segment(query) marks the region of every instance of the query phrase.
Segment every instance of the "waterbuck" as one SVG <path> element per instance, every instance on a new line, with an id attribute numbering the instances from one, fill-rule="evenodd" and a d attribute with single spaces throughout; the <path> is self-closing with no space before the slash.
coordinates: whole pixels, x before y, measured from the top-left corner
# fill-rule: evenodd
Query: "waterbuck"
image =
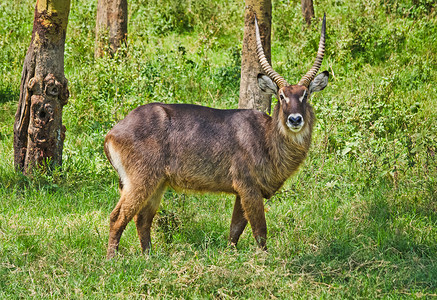
<path id="1" fill-rule="evenodd" d="M 272 117 L 259 111 L 242 109 L 222 110 L 195 105 L 154 103 L 141 106 L 132 111 L 107 134 L 104 145 L 105 152 L 109 160 L 118 173 L 121 198 L 110 215 L 110 228 L 107 257 L 112 258 L 116 253 L 122 233 L 129 222 L 134 219 L 143 252 L 151 247 L 150 231 L 152 222 L 160 203 L 161 198 L 167 186 L 185 190 L 232 193 L 236 196 L 231 222 L 229 239 L 231 244 L 236 245 L 241 234 L 249 221 L 258 246 L 265 250 L 267 230 L 264 209 L 263 198 L 269 199 L 298 168 L 305 158 L 310 147 L 314 116 L 309 100 L 311 93 L 322 90 L 327 85 L 329 73 L 325 71 L 316 76 L 324 57 L 325 29 L 326 20 L 324 16 L 317 57 L 314 64 L 305 76 L 295 85 L 288 84 L 268 63 L 262 48 L 258 25 L 255 17 L 257 53 L 261 65 L 267 75 L 258 74 L 259 87 L 264 91 L 275 95 L 279 100 L 274 110 Z"/>

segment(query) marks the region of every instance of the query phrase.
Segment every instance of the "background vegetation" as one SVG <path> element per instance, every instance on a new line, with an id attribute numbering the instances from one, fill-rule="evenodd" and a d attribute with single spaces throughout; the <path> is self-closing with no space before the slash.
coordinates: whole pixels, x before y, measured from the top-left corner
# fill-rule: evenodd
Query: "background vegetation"
<path id="1" fill-rule="evenodd" d="M 322 13 L 327 12 L 327 51 L 322 68 L 329 70 L 332 76 L 327 89 L 312 98 L 318 120 L 311 152 L 300 172 L 288 181 L 281 192 L 268 201 L 268 253 L 258 252 L 248 227 L 242 237 L 237 251 L 229 248 L 226 241 L 233 203 L 232 196 L 166 193 L 153 232 L 153 254 L 142 257 L 134 225 L 130 224 L 122 237 L 119 256 L 110 262 L 104 259 L 108 234 L 108 216 L 118 200 L 117 178 L 103 154 L 102 144 L 106 132 L 136 106 L 155 101 L 170 103 L 193 103 L 222 108 L 236 108 L 238 100 L 240 58 L 243 24 L 244 1 L 198 1 L 129 0 L 129 43 L 117 56 L 93 60 L 96 1 L 73 0 L 66 40 L 65 67 L 71 95 L 69 104 L 64 108 L 64 123 L 67 128 L 63 168 L 50 175 L 40 174 L 30 179 L 13 172 L 13 120 L 18 99 L 22 65 L 32 29 L 34 0 L 15 0 L 0 2 L 0 159 L 0 298 L 48 297 L 89 298 L 138 298 L 147 297 L 162 298 L 416 298 L 437 296 L 437 18 L 434 0 L 381 0 L 359 1 L 325 0 L 316 2 L 316 20 L 307 30 L 301 16 L 300 1 L 273 0 L 272 65 L 290 82 L 297 82 L 312 64 L 317 48 Z"/>

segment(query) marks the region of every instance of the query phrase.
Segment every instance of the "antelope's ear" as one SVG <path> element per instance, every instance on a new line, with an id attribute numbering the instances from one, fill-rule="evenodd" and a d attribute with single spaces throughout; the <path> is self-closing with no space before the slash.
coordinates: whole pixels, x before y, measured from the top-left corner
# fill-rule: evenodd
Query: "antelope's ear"
<path id="1" fill-rule="evenodd" d="M 258 74 L 258 84 L 261 90 L 266 93 L 270 94 L 274 94 L 276 96 L 278 91 L 278 87 L 274 81 L 269 77 L 263 74 Z"/>
<path id="2" fill-rule="evenodd" d="M 323 72 L 316 76 L 313 81 L 309 84 L 309 91 L 310 93 L 317 92 L 322 90 L 327 86 L 329 77 L 329 72 L 327 71 L 323 71 Z"/>

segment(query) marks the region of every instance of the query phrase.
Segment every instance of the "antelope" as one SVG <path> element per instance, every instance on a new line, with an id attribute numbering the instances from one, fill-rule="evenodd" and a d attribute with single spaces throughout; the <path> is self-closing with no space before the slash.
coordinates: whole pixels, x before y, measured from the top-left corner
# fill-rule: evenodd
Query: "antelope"
<path id="1" fill-rule="evenodd" d="M 235 109 L 221 110 L 197 105 L 152 103 L 137 107 L 110 130 L 105 139 L 104 148 L 107 157 L 119 176 L 120 199 L 110 215 L 110 228 L 107 252 L 107 259 L 115 256 L 122 233 L 129 222 L 134 219 L 143 253 L 151 248 L 151 225 L 160 203 L 163 193 L 169 186 L 177 190 L 230 193 L 236 196 L 231 220 L 229 239 L 230 244 L 236 246 L 240 236 L 249 221 L 257 246 L 266 251 L 267 230 L 263 198 L 269 199 L 299 167 L 305 159 L 310 146 L 315 116 L 309 101 L 310 95 L 325 88 L 328 82 L 329 73 L 325 71 L 315 76 L 320 68 L 324 54 L 326 19 L 324 15 L 318 51 L 314 64 L 296 85 L 290 85 L 269 65 L 263 50 L 257 21 L 255 16 L 255 28 L 258 59 L 266 75 L 258 73 L 258 84 L 263 91 L 274 95 L 279 99 L 272 115 L 249 109 Z"/>

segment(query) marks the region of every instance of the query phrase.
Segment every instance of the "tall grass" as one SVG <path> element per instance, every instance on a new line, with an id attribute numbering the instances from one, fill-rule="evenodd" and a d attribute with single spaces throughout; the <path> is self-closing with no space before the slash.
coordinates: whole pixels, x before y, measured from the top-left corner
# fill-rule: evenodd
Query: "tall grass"
<path id="1" fill-rule="evenodd" d="M 322 68 L 331 72 L 329 87 L 311 99 L 318 118 L 310 154 L 299 173 L 288 181 L 280 192 L 267 202 L 268 253 L 258 251 L 249 227 L 243 234 L 237 250 L 229 248 L 226 241 L 233 205 L 232 196 L 166 192 L 152 231 L 153 250 L 149 256 L 142 256 L 134 225 L 130 224 L 122 236 L 119 255 L 109 262 L 104 259 L 108 234 L 108 216 L 118 199 L 117 177 L 103 154 L 103 140 L 106 132 L 136 106 L 155 101 L 170 103 L 193 103 L 220 108 L 236 108 L 238 104 L 239 77 L 244 5 L 241 1 L 130 1 L 129 36 L 127 45 L 116 57 L 93 58 L 96 1 L 72 0 L 65 54 L 65 70 L 71 93 L 69 104 L 64 107 L 63 121 L 67 128 L 62 169 L 28 178 L 16 173 L 13 167 L 13 123 L 19 92 L 22 65 L 32 29 L 34 0 L 0 2 L 0 158 L 0 298 L 114 298 L 385 298 L 389 299 L 437 297 L 437 162 L 437 20 L 434 1 L 425 0 L 351 1 L 326 0 L 316 4 L 316 18 L 309 29 L 304 25 L 298 1 L 273 0 L 272 62 L 274 67 L 290 82 L 297 82 L 312 63 L 317 49 L 322 11 L 327 13 L 328 35 L 326 55 Z"/>

